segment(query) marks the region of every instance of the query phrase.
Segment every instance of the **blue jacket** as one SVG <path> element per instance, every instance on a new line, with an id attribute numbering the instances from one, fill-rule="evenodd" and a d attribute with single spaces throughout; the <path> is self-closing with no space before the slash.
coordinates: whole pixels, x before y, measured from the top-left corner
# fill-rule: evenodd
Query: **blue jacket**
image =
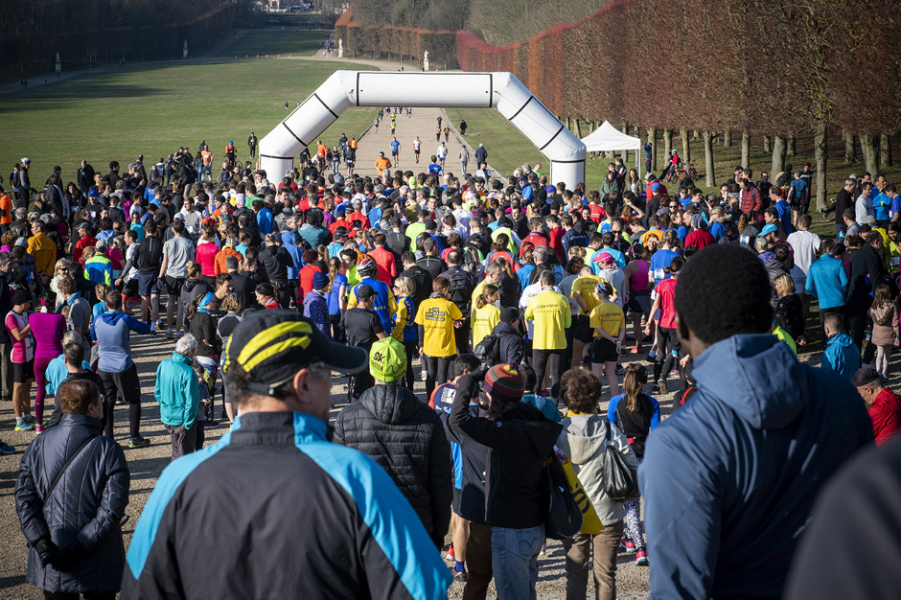
<path id="1" fill-rule="evenodd" d="M 851 336 L 844 332 L 834 336 L 827 341 L 825 349 L 822 356 L 821 367 L 835 372 L 845 380 L 849 382 L 853 375 L 860 367 L 860 349 L 855 345 Z"/>
<path id="2" fill-rule="evenodd" d="M 781 597 L 792 556 L 808 521 L 815 498 L 828 479 L 852 453 L 873 441 L 872 425 L 855 388 L 835 374 L 800 363 L 787 346 L 772 335 L 736 335 L 711 346 L 695 360 L 693 371 L 698 390 L 692 400 L 662 423 L 648 437 L 644 460 L 639 469 L 639 484 L 646 503 L 645 523 L 649 554 L 655 558 L 650 574 L 651 598 Z"/>
<path id="3" fill-rule="evenodd" d="M 810 265 L 806 282 L 806 292 L 818 298 L 819 309 L 822 310 L 846 305 L 849 280 L 841 259 L 836 258 L 824 253 L 818 260 Z"/>
<path id="4" fill-rule="evenodd" d="M 130 339 L 130 330 L 140 334 L 150 334 L 150 325 L 119 312 L 110 312 L 100 315 L 99 319 L 94 320 L 91 327 L 91 337 L 98 342 L 99 359 L 98 370 L 113 373 L 123 373 L 132 366 Z"/>
<path id="5" fill-rule="evenodd" d="M 198 410 L 198 406 L 200 399 L 200 393 L 197 375 L 192 368 L 193 360 L 174 351 L 172 357 L 161 362 L 156 371 L 156 381 L 154 393 L 156 400 L 160 406 L 160 417 L 163 424 L 174 426 L 183 425 L 189 431 L 194 424 Z"/>

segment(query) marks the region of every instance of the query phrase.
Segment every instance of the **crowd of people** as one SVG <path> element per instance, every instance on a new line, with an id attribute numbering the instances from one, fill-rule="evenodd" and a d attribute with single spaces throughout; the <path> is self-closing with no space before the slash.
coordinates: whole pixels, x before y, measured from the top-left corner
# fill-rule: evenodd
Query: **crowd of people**
<path id="1" fill-rule="evenodd" d="M 836 238 L 812 232 L 809 166 L 770 177 L 739 166 L 717 193 L 704 194 L 681 168 L 668 183 L 610 161 L 600 190 L 551 182 L 539 165 L 525 164 L 506 178 L 491 175 L 483 145 L 475 152 L 480 171 L 456 175 L 438 154 L 425 171 L 399 170 L 383 153 L 371 175 L 353 171 L 358 140 L 342 135 L 336 146 L 303 151 L 299 169 L 275 174 L 241 162 L 231 141 L 218 179 L 205 141 L 146 168 L 142 159 L 98 173 L 85 160 L 68 184 L 57 166 L 38 190 L 31 160 L 21 159 L 0 194 L 0 378 L 3 400 L 12 400 L 17 430 L 37 434 L 23 455 L 16 487 L 16 508 L 30 548 L 28 579 L 50 598 L 177 597 L 320 597 L 441 598 L 454 580 L 463 583 L 463 598 L 485 598 L 492 578 L 500 599 L 536 598 L 538 559 L 548 537 L 563 537 L 567 598 L 586 598 L 590 570 L 597 598 L 615 598 L 618 553 L 650 568 L 651 597 L 815 597 L 839 597 L 815 580 L 854 548 L 828 550 L 831 562 L 811 560 L 829 544 L 802 544 L 794 580 L 788 571 L 808 524 L 822 531 L 813 503 L 845 461 L 864 447 L 887 443 L 899 427 L 901 400 L 887 385 L 893 348 L 898 345 L 898 260 L 901 255 L 901 200 L 882 176 L 849 177 L 835 202 Z M 165 337 L 174 352 L 157 366 L 153 392 L 173 454 L 140 518 L 126 558 L 121 536 L 130 486 L 128 461 L 114 434 L 116 404 L 128 405 L 128 449 L 142 448 L 142 395 L 131 335 Z M 587 498 L 583 528 L 562 536 L 549 525 L 552 461 L 564 464 Z M 328 427 L 336 376 L 347 376 L 349 403 Z M 821 368 L 798 361 L 798 347 L 824 344 Z M 638 479 L 640 493 L 615 494 L 610 478 Z M 231 429 L 206 448 L 204 431 L 222 421 Z M 272 559 L 273 551 L 300 562 L 288 571 Z M 821 326 L 807 319 L 816 301 Z"/>

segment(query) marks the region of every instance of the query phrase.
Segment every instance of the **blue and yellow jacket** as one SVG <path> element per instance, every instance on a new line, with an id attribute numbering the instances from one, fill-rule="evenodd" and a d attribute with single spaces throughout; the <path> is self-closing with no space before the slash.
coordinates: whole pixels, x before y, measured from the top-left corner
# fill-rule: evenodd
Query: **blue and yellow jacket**
<path id="1" fill-rule="evenodd" d="M 362 452 L 327 442 L 325 421 L 302 412 L 247 413 L 236 419 L 233 429 L 216 444 L 176 460 L 164 470 L 139 520 L 129 549 L 120 598 L 127 600 L 147 598 L 350 598 L 444 600 L 452 578 L 434 543 L 430 540 L 419 518 L 386 472 Z"/>

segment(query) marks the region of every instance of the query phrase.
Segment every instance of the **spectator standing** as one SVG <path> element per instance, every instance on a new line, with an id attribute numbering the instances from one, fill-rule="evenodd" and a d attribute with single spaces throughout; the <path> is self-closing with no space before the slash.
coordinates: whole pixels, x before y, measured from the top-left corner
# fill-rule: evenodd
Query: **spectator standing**
<path id="1" fill-rule="evenodd" d="M 457 351 L 454 329 L 459 324 L 462 314 L 459 308 L 447 298 L 451 283 L 443 276 L 435 279 L 433 283 L 433 292 L 429 298 L 419 305 L 414 321 L 418 325 L 419 337 L 420 355 L 425 364 L 426 372 L 426 398 L 430 398 L 435 387 L 449 381 L 451 370 Z"/>
<path id="2" fill-rule="evenodd" d="M 851 377 L 851 382 L 855 387 L 863 400 L 873 424 L 873 431 L 876 445 L 883 445 L 895 436 L 901 426 L 901 398 L 890 388 L 886 386 L 886 381 L 873 367 L 862 367 Z"/>
<path id="3" fill-rule="evenodd" d="M 165 428 L 170 434 L 173 460 L 195 451 L 197 430 L 195 425 L 200 397 L 198 378 L 192 368 L 198 345 L 197 339 L 189 333 L 178 340 L 171 358 L 162 361 L 157 369 L 154 395 L 160 407 L 160 416 Z"/>
<path id="4" fill-rule="evenodd" d="M 412 390 L 399 384 L 406 372 L 407 362 L 403 345 L 392 337 L 375 341 L 369 353 L 369 368 L 376 384 L 364 391 L 359 401 L 341 411 L 335 421 L 334 443 L 356 449 L 372 457 L 389 475 L 413 507 L 437 549 L 441 550 L 449 526 L 452 495 L 452 477 L 449 446 L 445 432 L 438 415 L 425 404 L 418 400 Z"/>
<path id="5" fill-rule="evenodd" d="M 15 490 L 16 509 L 23 532 L 30 546 L 26 580 L 44 592 L 45 598 L 76 598 L 80 595 L 97 600 L 113 600 L 120 588 L 125 555 L 120 523 L 129 499 L 130 475 L 123 451 L 115 441 L 103 437 L 100 432 L 103 408 L 98 387 L 89 381 L 74 380 L 63 383 L 57 394 L 63 413 L 60 424 L 34 440 L 23 455 Z"/>
<path id="6" fill-rule="evenodd" d="M 44 405 L 46 394 L 46 378 L 47 368 L 51 361 L 63 353 L 62 339 L 66 328 L 66 320 L 63 315 L 50 312 L 31 313 L 28 319 L 29 325 L 35 341 L 34 368 L 34 375 L 37 385 L 34 407 L 36 418 L 35 430 L 39 433 L 44 430 Z M 52 307 L 55 303 L 55 296 L 49 295 L 45 297 L 46 307 Z"/>
<path id="7" fill-rule="evenodd" d="M 555 276 L 553 270 L 544 270 L 539 277 L 541 291 L 527 303 L 524 313 L 524 319 L 534 322 L 534 335 L 532 349 L 532 359 L 536 375 L 536 391 L 545 389 L 544 374 L 549 373 L 547 388 L 552 398 L 557 398 L 559 393 L 560 377 L 564 353 L 566 346 L 566 330 L 571 324 L 571 314 L 568 299 L 554 290 L 555 284 Z"/>
<path id="8" fill-rule="evenodd" d="M 644 460 L 639 470 L 639 481 L 645 501 L 649 556 L 653 561 L 650 598 L 781 597 L 796 545 L 810 518 L 813 502 L 827 480 L 851 454 L 872 442 L 872 426 L 852 387 L 835 374 L 799 363 L 788 347 L 769 334 L 772 322 L 769 279 L 760 260 L 739 245 L 720 244 L 695 253 L 681 272 L 675 294 L 678 334 L 693 360 L 692 374 L 698 389 L 687 404 L 659 426 L 648 439 Z M 714 302 L 730 307 L 730 311 L 709 311 Z M 771 518 L 774 510 L 780 513 L 778 521 Z M 769 490 L 764 496 L 755 490 Z"/>
<path id="9" fill-rule="evenodd" d="M 165 280 L 168 296 L 166 311 L 167 325 L 167 339 L 173 339 L 184 331 L 185 316 L 179 300 L 182 288 L 187 278 L 187 268 L 189 263 L 194 261 L 195 253 L 194 243 L 186 235 L 185 221 L 177 220 L 172 225 L 173 238 L 163 244 L 162 259 L 158 277 Z"/>
<path id="10" fill-rule="evenodd" d="M 12 297 L 12 308 L 7 315 L 5 321 L 5 327 L 13 344 L 11 356 L 13 378 L 13 407 L 16 418 L 15 431 L 29 431 L 35 429 L 37 422 L 31 413 L 30 402 L 31 387 L 34 380 L 34 340 L 29 323 L 29 310 L 31 306 L 31 297 L 28 291 L 20 290 Z"/>

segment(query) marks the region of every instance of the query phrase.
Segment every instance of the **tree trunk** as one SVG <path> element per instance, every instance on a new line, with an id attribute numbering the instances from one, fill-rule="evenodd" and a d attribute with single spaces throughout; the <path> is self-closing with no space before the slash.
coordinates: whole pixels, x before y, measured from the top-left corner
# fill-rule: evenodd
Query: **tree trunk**
<path id="1" fill-rule="evenodd" d="M 788 138 L 787 149 L 787 156 L 796 156 L 796 139 L 793 135 Z"/>
<path id="2" fill-rule="evenodd" d="M 780 136 L 775 136 L 773 141 L 772 152 L 772 161 L 770 175 L 771 181 L 775 182 L 779 174 L 785 171 L 786 139 Z"/>
<path id="3" fill-rule="evenodd" d="M 670 157 L 673 146 L 673 139 L 674 129 L 664 129 L 663 133 L 664 145 L 664 154 L 663 161 L 666 162 Z M 656 171 L 658 168 L 656 155 L 655 154 L 653 169 Z"/>
<path id="4" fill-rule="evenodd" d="M 750 158 L 750 136 L 748 131 L 744 131 L 742 136 L 741 151 L 741 165 L 746 168 L 750 167 L 749 166 Z"/>
<path id="5" fill-rule="evenodd" d="M 843 137 L 845 144 L 845 151 L 844 162 L 848 164 L 858 163 L 858 159 L 856 151 L 856 146 L 853 133 L 844 132 Z"/>
<path id="6" fill-rule="evenodd" d="M 763 148 L 764 152 L 771 152 L 771 140 L 769 136 L 763 136 Z"/>
<path id="7" fill-rule="evenodd" d="M 705 155 L 706 185 L 708 187 L 716 187 L 714 162 L 713 147 L 712 143 L 713 135 L 708 131 L 703 131 L 703 140 Z"/>
<path id="8" fill-rule="evenodd" d="M 860 138 L 865 165 L 865 169 L 869 174 L 875 178 L 877 171 L 876 144 L 875 136 L 868 134 L 860 134 L 859 138 Z"/>
<path id="9" fill-rule="evenodd" d="M 698 130 L 693 130 L 692 139 L 695 140 L 700 138 L 700 134 Z"/>
<path id="10" fill-rule="evenodd" d="M 732 134 L 730 129 L 725 129 L 723 133 L 723 142 L 724 146 L 728 147 L 732 147 Z"/>
<path id="11" fill-rule="evenodd" d="M 651 163 L 649 169 L 652 172 L 656 170 L 657 154 L 657 132 L 656 128 L 648 128 L 648 141 L 651 145 Z"/>
<path id="12" fill-rule="evenodd" d="M 826 185 L 827 163 L 828 154 L 827 151 L 827 130 L 825 122 L 819 121 L 816 126 L 814 142 L 815 148 L 816 176 L 816 205 L 818 209 L 822 209 L 826 207 Z"/>
<path id="13" fill-rule="evenodd" d="M 880 168 L 884 170 L 885 168 L 893 166 L 891 150 L 891 137 L 887 134 L 882 134 L 880 137 Z"/>
<path id="14" fill-rule="evenodd" d="M 687 163 L 691 158 L 691 154 L 690 141 L 687 129 L 680 129 L 680 135 L 682 139 L 683 152 L 682 161 L 683 163 Z"/>

